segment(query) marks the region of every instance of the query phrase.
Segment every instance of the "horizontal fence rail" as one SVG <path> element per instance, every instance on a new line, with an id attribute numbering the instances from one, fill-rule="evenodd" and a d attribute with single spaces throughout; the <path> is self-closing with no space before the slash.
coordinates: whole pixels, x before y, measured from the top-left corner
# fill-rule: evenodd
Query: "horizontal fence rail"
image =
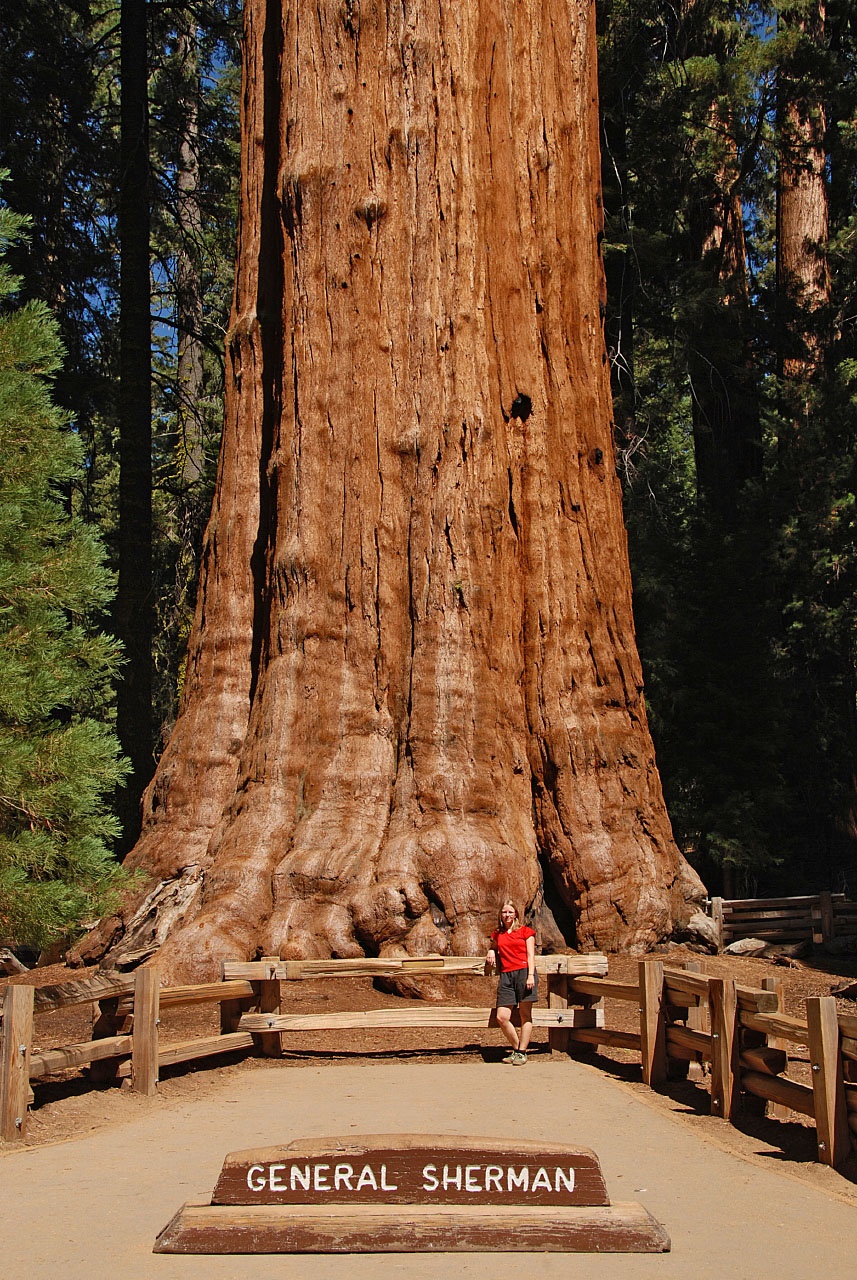
<path id="1" fill-rule="evenodd" d="M 377 1029 L 458 1027 L 483 1029 L 498 1027 L 495 1008 L 424 1005 L 413 1009 L 382 1009 L 314 1014 L 244 1014 L 240 1021 L 240 1028 L 250 1032 L 316 1031 L 346 1029 Z M 532 1012 L 533 1025 L 537 1027 L 553 1027 L 596 1026 L 599 1015 L 603 1020 L 603 1011 L 576 1008 L 560 1009 L 547 1009 L 535 1007 Z"/>
<path id="2" fill-rule="evenodd" d="M 223 966 L 223 980 L 244 979 L 254 981 L 265 979 L 290 981 L 326 978 L 400 976 L 404 975 L 485 976 L 485 957 L 430 957 L 370 958 L 335 960 L 262 960 L 246 962 L 226 961 Z M 606 975 L 608 971 L 607 957 L 600 952 L 581 955 L 536 955 L 536 970 L 540 975 L 561 974 L 593 974 Z"/>
<path id="3" fill-rule="evenodd" d="M 143 966 L 132 974 L 96 976 L 48 988 L 11 984 L 2 993 L 0 1035 L 0 1137 L 8 1141 L 24 1136 L 33 1085 L 53 1073 L 86 1066 L 95 1081 L 130 1079 L 135 1092 L 155 1094 L 160 1070 L 171 1065 L 236 1051 L 281 1056 L 291 1033 L 405 1028 L 486 1029 L 497 1026 L 495 1008 L 420 1003 L 410 1007 L 344 1012 L 294 1013 L 282 1007 L 290 982 L 350 977 L 485 975 L 483 958 L 430 956 L 389 959 L 224 961 L 221 982 L 162 988 L 156 966 Z M 857 1016 L 838 1014 L 833 997 L 807 997 L 804 1019 L 783 1013 L 781 979 L 767 979 L 760 990 L 702 973 L 700 961 L 675 968 L 653 958 L 639 961 L 636 982 L 610 980 L 605 955 L 538 955 L 535 968 L 546 979 L 547 1000 L 533 1009 L 534 1025 L 547 1028 L 552 1055 L 588 1056 L 600 1045 L 639 1054 L 643 1082 L 654 1089 L 691 1072 L 709 1072 L 711 1114 L 736 1122 L 742 1110 L 760 1106 L 779 1119 L 794 1111 L 815 1120 L 819 1161 L 840 1168 L 857 1142 Z M 89 1001 L 94 1011 L 92 1040 L 34 1053 L 33 1016 Z M 160 1042 L 160 1015 L 163 1010 L 207 1003 L 219 1003 L 221 1033 L 176 1043 Z M 604 1001 L 631 1002 L 639 1016 L 639 1031 L 622 1030 L 608 1026 Z M 787 1078 L 789 1044 L 804 1046 L 810 1051 L 811 1086 Z"/>

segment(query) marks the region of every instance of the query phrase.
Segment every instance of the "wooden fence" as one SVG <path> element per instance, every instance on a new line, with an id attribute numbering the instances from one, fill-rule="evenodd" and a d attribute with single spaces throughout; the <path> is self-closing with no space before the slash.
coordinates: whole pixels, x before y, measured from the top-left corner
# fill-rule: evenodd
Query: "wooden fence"
<path id="1" fill-rule="evenodd" d="M 741 986 L 735 980 L 704 976 L 697 961 L 681 970 L 665 968 L 659 960 L 640 961 L 638 984 L 571 978 L 569 993 L 639 1002 L 640 1033 L 617 1033 L 605 1028 L 573 1030 L 567 1033 L 572 1044 L 607 1044 L 640 1051 L 643 1081 L 655 1090 L 688 1068 L 683 1064 L 708 1062 L 711 1070 L 711 1113 L 735 1123 L 750 1096 L 774 1104 L 770 1114 L 782 1120 L 790 1109 L 815 1119 L 819 1162 L 841 1169 L 857 1140 L 857 1016 L 838 1014 L 834 997 L 806 997 L 804 1020 L 782 1012 L 782 980 L 767 978 L 761 991 Z M 812 1086 L 786 1078 L 788 1042 L 808 1046 Z"/>
<path id="2" fill-rule="evenodd" d="M 0 1032 L 0 1137 L 9 1140 L 24 1135 L 33 1082 L 64 1069 L 88 1065 L 92 1076 L 102 1081 L 130 1077 L 132 1088 L 143 1094 L 155 1094 L 160 1068 L 238 1049 L 279 1057 L 291 1032 L 412 1028 L 488 1028 L 497 1024 L 494 1008 L 428 1004 L 354 1012 L 290 1013 L 282 1009 L 283 984 L 310 979 L 410 975 L 483 975 L 483 959 L 471 957 L 395 959 L 224 962 L 221 982 L 189 987 L 161 987 L 156 967 L 141 967 L 133 975 L 103 976 L 43 989 L 17 984 L 6 987 Z M 601 1044 L 639 1052 L 643 1081 L 654 1090 L 688 1071 L 691 1062 L 710 1064 L 711 1113 L 734 1122 L 753 1097 L 781 1118 L 786 1108 L 814 1118 L 820 1162 L 841 1168 L 857 1138 L 857 1016 L 838 1015 L 833 997 L 807 998 L 805 1020 L 783 1014 L 780 979 L 769 979 L 759 991 L 701 973 L 699 961 L 674 969 L 655 959 L 640 960 L 636 983 L 609 980 L 605 955 L 537 956 L 537 969 L 546 978 L 547 1002 L 534 1008 L 534 1025 L 546 1027 L 552 1053 L 587 1054 Z M 97 1006 L 91 1041 L 36 1053 L 32 1052 L 33 1010 L 44 1012 L 87 1001 Z M 180 1043 L 160 1044 L 159 1030 L 161 1010 L 206 1002 L 220 1003 L 221 1034 Z M 605 1024 L 604 1000 L 632 1001 L 639 1014 L 639 1031 L 612 1029 Z M 812 1085 L 801 1084 L 786 1077 L 788 1042 L 809 1047 Z"/>
<path id="3" fill-rule="evenodd" d="M 846 899 L 845 895 L 823 892 L 817 895 L 764 899 L 741 899 L 733 900 L 716 897 L 710 900 L 709 912 L 718 929 L 720 950 L 733 941 L 751 937 L 774 943 L 788 943 L 810 941 L 819 946 L 826 946 L 839 939 L 857 937 L 857 902 Z"/>
<path id="4" fill-rule="evenodd" d="M 442 957 L 316 961 L 282 961 L 273 956 L 254 963 L 225 962 L 221 982 L 191 986 L 161 987 L 157 968 L 146 965 L 127 975 L 104 975 L 44 988 L 12 983 L 0 995 L 0 1138 L 8 1140 L 25 1135 L 28 1108 L 33 1099 L 31 1082 L 70 1068 L 89 1067 L 90 1078 L 101 1082 L 130 1078 L 132 1090 L 146 1095 L 155 1094 L 160 1068 L 234 1051 L 254 1051 L 263 1056 L 279 1056 L 283 1037 L 264 1026 L 250 1028 L 246 1019 L 254 1014 L 263 1020 L 280 1011 L 280 983 L 309 978 L 437 975 L 483 975 L 483 957 Z M 388 1011 L 388 1022 L 379 1021 L 385 1011 L 332 1015 L 334 1027 L 419 1026 L 496 1027 L 495 1010 L 419 1005 L 416 1009 Z M 35 1053 L 32 1049 L 34 1015 L 88 1002 L 95 1007 L 91 1040 Z M 160 1014 L 164 1009 L 214 1002 L 220 1005 L 220 1034 L 176 1043 L 160 1044 Z M 539 973 L 558 983 L 570 973 L 607 974 L 607 958 L 601 954 L 585 956 L 539 956 L 536 961 Z M 579 1025 L 593 1025 L 603 1013 L 579 1008 L 570 1010 L 552 993 L 549 1008 L 536 1009 L 535 1025 L 552 1027 L 574 1018 Z M 313 1016 L 293 1015 L 291 1030 L 313 1029 Z"/>

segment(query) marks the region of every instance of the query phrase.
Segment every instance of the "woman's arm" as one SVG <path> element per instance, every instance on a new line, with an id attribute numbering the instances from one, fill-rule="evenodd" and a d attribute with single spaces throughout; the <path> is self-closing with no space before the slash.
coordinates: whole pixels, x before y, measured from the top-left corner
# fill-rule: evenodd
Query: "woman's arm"
<path id="1" fill-rule="evenodd" d="M 527 964 L 527 973 L 526 986 L 528 990 L 533 987 L 535 978 L 535 941 L 533 935 L 526 938 Z"/>
<path id="2" fill-rule="evenodd" d="M 485 969 L 488 974 L 494 971 L 496 967 L 496 955 L 493 947 L 490 946 L 486 954 L 485 965 Z"/>

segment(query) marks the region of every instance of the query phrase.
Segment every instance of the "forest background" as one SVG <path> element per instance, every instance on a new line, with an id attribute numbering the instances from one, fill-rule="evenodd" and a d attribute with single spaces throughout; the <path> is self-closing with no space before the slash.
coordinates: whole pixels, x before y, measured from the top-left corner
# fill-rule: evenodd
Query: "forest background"
<path id="1" fill-rule="evenodd" d="M 713 892 L 745 894 L 854 889 L 857 830 L 857 314 L 857 19 L 848 0 L 737 6 L 713 0 L 600 0 L 597 6 L 607 293 L 605 324 L 613 381 L 617 464 L 622 478 L 647 705 L 676 842 Z M 211 505 L 222 416 L 224 344 L 233 276 L 237 203 L 241 4 L 231 0 L 170 3 L 24 0 L 0 15 L 0 162 L 8 172 L 2 186 L 0 356 L 0 940 L 41 947 L 108 906 L 121 884 L 115 861 L 137 836 L 140 798 L 177 713 L 204 525 Z"/>

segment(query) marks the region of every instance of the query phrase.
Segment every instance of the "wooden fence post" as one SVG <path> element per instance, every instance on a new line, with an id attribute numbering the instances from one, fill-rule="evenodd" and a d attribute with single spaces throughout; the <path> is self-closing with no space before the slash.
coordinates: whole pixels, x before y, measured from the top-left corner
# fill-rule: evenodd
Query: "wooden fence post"
<path id="1" fill-rule="evenodd" d="M 732 1120 L 737 1112 L 739 1094 L 736 1056 L 737 1042 L 737 1002 L 735 979 L 709 978 L 709 1005 L 711 1022 L 712 1054 L 711 1114 Z"/>
<path id="2" fill-rule="evenodd" d="M 777 1013 L 785 1012 L 784 999 L 784 985 L 781 977 L 767 977 L 762 980 L 762 989 L 773 992 L 778 996 Z M 767 1102 L 767 1114 L 773 1118 L 787 1120 L 790 1115 L 790 1108 L 781 1103 Z M 781 1050 L 787 1054 L 789 1042 L 785 1038 L 768 1035 L 767 1043 L 770 1048 Z"/>
<path id="3" fill-rule="evenodd" d="M 806 1009 L 818 1145 L 819 1162 L 839 1169 L 850 1154 L 851 1148 L 839 1038 L 839 1030 L 835 997 L 806 997 Z"/>
<path id="4" fill-rule="evenodd" d="M 219 1001 L 220 1017 L 220 1035 L 234 1033 L 238 1028 L 239 1021 L 243 1013 L 251 1011 L 255 1003 L 253 997 L 241 997 L 234 999 Z M 221 961 L 221 981 L 226 981 L 225 972 L 228 961 Z"/>
<path id="5" fill-rule="evenodd" d="M 689 1029 L 702 1032 L 709 1031 L 705 1008 L 700 1004 L 689 1006 L 686 1023 Z M 705 1067 L 702 1061 L 688 1062 L 687 1076 L 692 1080 L 702 1080 L 705 1075 Z M 684 971 L 701 974 L 703 967 L 701 961 L 688 961 L 683 964 Z"/>
<path id="6" fill-rule="evenodd" d="M 547 974 L 548 1006 L 553 1009 L 566 1009 L 568 1005 L 568 985 L 569 981 L 567 973 Z M 569 1033 L 567 1029 L 551 1027 L 548 1032 L 548 1042 L 552 1057 L 558 1057 L 569 1052 Z"/>
<path id="7" fill-rule="evenodd" d="M 135 977 L 132 1064 L 132 1090 L 147 1096 L 153 1096 L 157 1093 L 158 1073 L 160 978 L 159 970 L 151 966 L 144 966 L 137 970 Z"/>
<path id="8" fill-rule="evenodd" d="M 91 1037 L 92 1041 L 126 1033 L 133 1020 L 126 1014 L 118 1014 L 119 998 L 114 996 L 93 1003 L 93 1019 Z M 92 1082 L 109 1083 L 117 1081 L 121 1060 L 119 1056 L 91 1062 L 88 1067 L 89 1078 Z"/>
<path id="9" fill-rule="evenodd" d="M 718 941 L 717 943 L 718 953 L 723 951 L 724 947 L 724 931 L 723 908 L 723 901 L 722 897 L 715 897 L 711 899 L 711 917 L 716 927 Z"/>
<path id="10" fill-rule="evenodd" d="M 821 932 L 821 942 L 826 948 L 835 936 L 835 926 L 833 902 L 831 891 L 822 891 L 819 896 Z"/>
<path id="11" fill-rule="evenodd" d="M 16 984 L 6 986 L 0 1042 L 0 1138 L 8 1141 L 25 1136 L 30 1092 L 29 1075 L 29 1061 L 32 1042 L 34 998 L 33 986 Z"/>
<path id="12" fill-rule="evenodd" d="M 691 1004 L 685 1005 L 680 1002 L 672 1003 L 667 1001 L 665 996 L 664 1011 L 665 1034 L 668 1027 L 688 1027 L 690 1023 L 691 1012 L 696 1012 L 697 1008 Z M 690 1061 L 687 1057 L 673 1056 L 670 1051 L 670 1045 L 667 1039 L 666 1044 L 666 1078 L 670 1083 L 688 1079 L 690 1071 Z M 674 968 L 687 971 L 692 963 L 696 963 L 696 970 L 701 966 L 696 962 L 681 962 Z"/>
<path id="13" fill-rule="evenodd" d="M 664 982 L 662 961 L 639 961 L 638 967 L 640 998 L 640 1009 L 641 1059 L 643 1083 L 654 1089 L 666 1081 L 666 1056 L 664 1004 Z"/>
<path id="14" fill-rule="evenodd" d="M 258 1009 L 260 1013 L 280 1013 L 280 983 L 276 976 L 276 969 L 279 963 L 279 956 L 262 956 L 262 962 L 266 967 L 266 978 L 259 982 L 260 992 Z M 283 1052 L 282 1033 L 272 1032 L 259 1035 L 259 1051 L 262 1056 L 281 1057 Z"/>

